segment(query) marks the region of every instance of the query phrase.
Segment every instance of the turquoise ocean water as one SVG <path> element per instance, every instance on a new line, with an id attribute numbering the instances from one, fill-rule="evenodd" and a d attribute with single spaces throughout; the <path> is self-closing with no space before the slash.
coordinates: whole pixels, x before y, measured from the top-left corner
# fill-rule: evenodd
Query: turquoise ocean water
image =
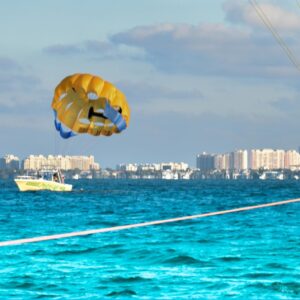
<path id="1" fill-rule="evenodd" d="M 0 248 L 0 299 L 187 299 L 300 299 L 300 203 L 286 205 L 169 224 L 38 243 Z M 300 197 L 300 182 L 294 181 L 149 181 L 102 180 L 85 181 L 74 181 L 74 191 L 70 193 L 36 192 L 20 193 L 11 181 L 0 181 L 0 241 L 114 226 L 202 213 Z"/>

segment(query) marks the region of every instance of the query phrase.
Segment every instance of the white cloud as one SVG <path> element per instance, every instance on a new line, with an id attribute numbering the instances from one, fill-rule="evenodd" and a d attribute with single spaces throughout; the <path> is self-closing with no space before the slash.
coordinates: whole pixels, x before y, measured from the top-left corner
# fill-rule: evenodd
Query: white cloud
<path id="1" fill-rule="evenodd" d="M 251 1 L 258 4 L 254 7 L 256 7 L 268 18 L 274 27 L 285 31 L 285 34 L 295 34 L 300 28 L 300 19 L 298 13 L 288 11 L 278 6 L 268 3 L 264 3 L 260 1 Z M 246 5 L 236 0 L 229 0 L 231 1 L 226 1 L 223 7 L 226 14 L 226 19 L 234 23 L 238 23 L 252 26 L 265 27 L 261 20 L 258 16 L 255 9 L 250 3 Z"/>
<path id="2" fill-rule="evenodd" d="M 111 42 L 117 45 L 121 44 L 142 49 L 146 54 L 146 60 L 160 70 L 171 73 L 177 72 L 198 75 L 261 77 L 284 76 L 294 76 L 297 72 L 271 34 L 266 28 L 261 29 L 263 25 L 259 19 L 253 7 L 234 1 L 228 1 L 224 6 L 226 17 L 231 23 L 230 25 L 211 23 L 199 23 L 198 25 L 165 23 L 138 27 L 111 36 Z M 300 53 L 300 39 L 296 39 L 300 25 L 300 19 L 293 13 L 288 12 L 278 7 L 269 4 L 261 5 L 264 10 L 272 16 L 272 22 L 284 31 L 283 39 L 287 37 L 287 41 L 296 53 Z M 245 26 L 235 26 L 241 24 Z"/>
<path id="3" fill-rule="evenodd" d="M 293 77 L 299 73 L 290 62 L 283 51 L 277 43 L 269 30 L 263 25 L 254 8 L 249 3 L 235 0 L 229 0 L 222 6 L 228 23 L 200 23 L 196 25 L 185 23 L 164 23 L 145 26 L 139 26 L 110 36 L 107 41 L 93 40 L 87 40 L 74 44 L 59 44 L 50 46 L 43 49 L 44 53 L 59 56 L 69 60 L 76 55 L 85 60 L 100 61 L 105 62 L 115 60 L 138 62 L 146 62 L 161 72 L 210 76 L 267 77 Z M 300 27 L 300 19 L 295 12 L 290 12 L 272 4 L 259 2 L 259 5 L 294 53 L 300 53 L 300 39 L 298 34 Z"/>
<path id="4" fill-rule="evenodd" d="M 21 114 L 35 112 L 41 109 L 45 103 L 44 101 L 47 97 L 47 93 L 43 87 L 41 79 L 36 76 L 36 75 L 29 72 L 20 64 L 12 59 L 0 57 L 0 103 L 1 107 L 0 114 L 5 114 L 11 111 L 17 112 L 16 110 Z"/>

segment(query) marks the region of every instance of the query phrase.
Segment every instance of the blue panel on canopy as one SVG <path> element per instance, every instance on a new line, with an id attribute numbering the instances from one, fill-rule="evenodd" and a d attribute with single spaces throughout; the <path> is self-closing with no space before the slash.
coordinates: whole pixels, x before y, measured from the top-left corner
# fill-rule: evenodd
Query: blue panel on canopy
<path id="1" fill-rule="evenodd" d="M 76 134 L 70 130 L 64 129 L 60 122 L 57 119 L 57 114 L 55 110 L 54 112 L 55 117 L 54 121 L 55 127 L 58 132 L 59 132 L 61 137 L 65 139 L 67 139 L 71 137 L 76 136 Z"/>

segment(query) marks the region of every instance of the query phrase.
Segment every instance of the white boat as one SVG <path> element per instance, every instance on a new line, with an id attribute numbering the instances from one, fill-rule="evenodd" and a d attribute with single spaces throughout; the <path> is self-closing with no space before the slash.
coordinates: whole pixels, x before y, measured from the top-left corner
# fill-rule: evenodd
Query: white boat
<path id="1" fill-rule="evenodd" d="M 283 180 L 284 178 L 284 174 L 277 171 L 266 171 L 264 172 L 263 173 L 263 174 L 259 176 L 259 179 L 264 180 L 272 179 Z"/>
<path id="2" fill-rule="evenodd" d="M 36 172 L 32 174 L 23 176 L 17 176 L 14 180 L 18 187 L 20 191 L 37 191 L 41 190 L 60 191 L 72 191 L 72 185 L 64 183 L 64 178 L 60 170 L 54 169 L 45 169 Z"/>
<path id="3" fill-rule="evenodd" d="M 80 178 L 79 175 L 80 174 L 76 174 L 72 176 L 72 179 L 77 180 Z"/>

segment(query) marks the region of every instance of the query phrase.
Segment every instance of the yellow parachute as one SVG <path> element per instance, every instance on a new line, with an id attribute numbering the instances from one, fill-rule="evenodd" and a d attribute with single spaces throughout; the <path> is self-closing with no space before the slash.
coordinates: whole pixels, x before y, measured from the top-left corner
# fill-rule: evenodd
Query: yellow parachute
<path id="1" fill-rule="evenodd" d="M 89 74 L 74 74 L 63 79 L 58 85 L 55 90 L 52 106 L 55 116 L 55 126 L 57 130 L 63 138 L 68 138 L 73 136 L 77 133 L 88 133 L 95 136 L 103 135 L 109 136 L 115 133 L 119 133 L 128 127 L 130 116 L 130 110 L 125 95 L 112 84 L 97 76 Z"/>

